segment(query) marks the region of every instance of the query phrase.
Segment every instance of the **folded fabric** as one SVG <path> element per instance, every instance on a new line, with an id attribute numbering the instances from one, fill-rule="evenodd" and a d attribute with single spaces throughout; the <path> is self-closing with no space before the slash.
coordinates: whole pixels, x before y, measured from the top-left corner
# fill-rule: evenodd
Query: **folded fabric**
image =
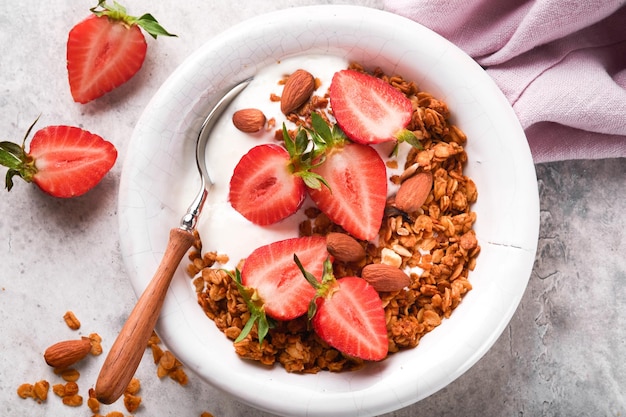
<path id="1" fill-rule="evenodd" d="M 595 159 L 626 156 L 626 0 L 390 0 L 384 0 L 384 9 L 409 18 L 433 30 L 457 45 L 484 67 L 509 100 L 525 131 L 535 163 L 572 159 Z"/>

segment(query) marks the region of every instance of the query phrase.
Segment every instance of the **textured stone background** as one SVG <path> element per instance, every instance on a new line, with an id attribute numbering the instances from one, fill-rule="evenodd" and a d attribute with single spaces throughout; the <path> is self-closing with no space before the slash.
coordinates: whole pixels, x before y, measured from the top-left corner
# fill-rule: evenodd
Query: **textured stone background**
<path id="1" fill-rule="evenodd" d="M 413 407 L 389 414 L 396 417 L 423 416 L 621 416 L 626 415 L 626 364 L 622 359 L 626 353 L 626 299 L 625 222 L 626 194 L 623 189 L 626 184 L 626 159 L 609 159 L 594 161 L 566 161 L 536 165 L 540 196 L 541 218 L 540 237 L 535 264 L 526 292 L 510 324 L 490 351 L 472 368 L 452 384 Z"/>
<path id="2" fill-rule="evenodd" d="M 277 0 L 263 2 L 190 0 L 179 2 L 126 1 L 132 13 L 152 12 L 167 29 L 180 35 L 177 39 L 148 40 L 149 54 L 141 73 L 122 88 L 87 106 L 77 105 L 69 99 L 64 58 L 66 34 L 74 23 L 85 16 L 96 1 L 54 0 L 45 7 L 36 0 L 24 0 L 0 10 L 0 42 L 4 47 L 0 62 L 0 115 L 1 139 L 20 140 L 29 124 L 41 113 L 40 125 L 77 124 L 102 135 L 116 144 L 121 158 L 106 179 L 85 197 L 64 201 L 50 198 L 24 183 L 17 183 L 13 191 L 0 193 L 0 412 L 1 416 L 89 416 L 88 408 L 70 409 L 53 396 L 43 405 L 17 398 L 16 389 L 22 383 L 55 378 L 41 359 L 42 350 L 53 341 L 77 336 L 61 322 L 66 309 L 74 310 L 83 323 L 82 333 L 98 332 L 111 344 L 135 301 L 120 255 L 117 219 L 117 191 L 126 144 L 140 114 L 158 88 L 185 57 L 211 38 L 235 23 L 263 12 L 292 6 L 333 2 Z M 523 300 L 507 329 L 489 352 L 476 365 L 449 386 L 417 404 L 388 415 L 399 417 L 469 416 L 626 416 L 626 313 L 626 271 L 624 238 L 626 198 L 626 161 L 614 160 L 557 162 L 537 166 L 541 205 L 541 230 L 536 264 Z M 138 369 L 144 403 L 137 416 L 197 417 L 203 411 L 210 411 L 217 417 L 268 416 L 231 400 L 190 374 L 190 384 L 183 388 L 168 380 L 157 380 L 151 360 L 144 360 Z M 99 366 L 81 367 L 83 388 L 95 381 Z M 379 8 L 381 2 L 364 0 L 351 2 Z M 102 411 L 123 410 L 120 403 Z"/>

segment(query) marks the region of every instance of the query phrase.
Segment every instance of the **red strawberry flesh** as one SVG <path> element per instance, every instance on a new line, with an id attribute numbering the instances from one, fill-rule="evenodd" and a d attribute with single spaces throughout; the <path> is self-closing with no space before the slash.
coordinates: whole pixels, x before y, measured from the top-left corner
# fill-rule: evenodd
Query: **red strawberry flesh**
<path id="1" fill-rule="evenodd" d="M 346 277 L 335 281 L 339 288 L 329 290 L 329 295 L 317 299 L 317 311 L 313 317 L 312 322 L 313 327 L 317 334 L 330 345 L 345 354 L 367 360 L 375 361 L 384 359 L 388 352 L 388 340 L 384 310 L 379 296 L 372 286 L 362 279 L 357 277 Z"/>
<path id="2" fill-rule="evenodd" d="M 32 181 L 38 185 L 44 192 L 54 196 L 67 198 L 84 194 L 96 185 L 112 167 L 117 157 L 117 152 L 114 146 L 99 136 L 76 127 L 66 126 L 49 126 L 36 132 L 30 144 L 29 155 L 34 158 L 37 171 L 32 177 Z"/>
<path id="3" fill-rule="evenodd" d="M 105 16 L 92 15 L 73 27 L 69 34 L 67 45 L 67 60 L 68 76 L 72 96 L 76 102 L 85 103 L 99 97 L 126 82 L 141 68 L 146 55 L 147 45 L 139 26 L 129 26 L 120 21 L 115 21 Z"/>
<path id="4" fill-rule="evenodd" d="M 242 284 L 247 287 L 255 289 L 263 301 L 266 314 L 278 320 L 289 320 L 300 316 L 307 312 L 309 303 L 315 294 L 315 290 L 303 277 L 293 259 L 295 252 L 302 263 L 318 280 L 322 276 L 323 263 L 328 255 L 325 238 L 318 236 L 287 239 L 263 246 L 253 251 L 245 261 L 241 274 Z"/>
<path id="5" fill-rule="evenodd" d="M 357 71 L 348 69 L 337 72 L 333 77 L 329 91 L 331 107 L 337 122 L 348 138 L 358 143 L 371 144 L 395 140 L 395 136 L 405 129 L 412 117 L 412 103 L 404 94 L 379 78 Z"/>
<path id="6" fill-rule="evenodd" d="M 290 159 L 288 152 L 280 146 L 275 144 L 264 144 L 253 147 L 241 158 L 234 170 L 230 183 L 229 200 L 234 209 L 256 225 L 269 225 L 277 222 L 296 212 L 301 205 L 306 194 L 306 188 L 302 179 L 294 175 L 289 169 Z"/>
<path id="7" fill-rule="evenodd" d="M 376 150 L 366 145 L 350 143 L 331 150 L 325 162 L 312 170 L 323 177 L 329 185 L 330 189 L 324 186 L 319 189 L 308 189 L 309 194 L 320 210 L 326 214 L 331 220 L 353 236 L 359 239 L 370 240 L 376 237 L 380 228 L 386 203 L 387 193 L 387 187 L 386 168 L 384 162 Z"/>

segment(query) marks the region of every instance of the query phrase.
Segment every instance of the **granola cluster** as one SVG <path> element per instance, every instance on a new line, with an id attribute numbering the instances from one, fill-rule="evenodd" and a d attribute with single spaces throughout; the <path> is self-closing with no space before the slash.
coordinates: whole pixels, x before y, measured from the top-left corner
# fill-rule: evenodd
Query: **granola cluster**
<path id="1" fill-rule="evenodd" d="M 472 287 L 467 274 L 474 269 L 480 249 L 473 227 L 477 215 L 470 208 L 477 199 L 477 190 L 473 181 L 463 173 L 468 158 L 464 148 L 467 139 L 464 133 L 450 121 L 450 112 L 446 104 L 399 76 L 387 76 L 378 69 L 372 73 L 403 92 L 413 103 L 413 117 L 408 127 L 422 143 L 422 149 L 413 148 L 409 151 L 402 174 L 392 176 L 389 181 L 398 185 L 420 172 L 428 172 L 432 177 L 432 187 L 423 205 L 409 213 L 395 207 L 393 197 L 389 199 L 377 242 L 360 242 L 366 251 L 366 259 L 355 263 L 335 262 L 334 273 L 337 278 L 353 275 L 359 276 L 364 265 L 375 263 L 391 264 L 410 272 L 411 285 L 399 291 L 380 293 L 386 316 L 390 354 L 417 346 L 421 338 L 448 318 Z M 337 371 L 355 370 L 363 366 L 363 361 L 345 355 L 327 345 L 310 329 L 305 316 L 286 322 L 278 322 L 260 346 L 254 328 L 250 336 L 234 345 L 238 356 L 270 366 L 278 362 L 289 372 L 314 373 L 322 370 Z M 187 272 L 193 279 L 199 303 L 206 314 L 229 339 L 236 340 L 250 315 L 245 304 L 229 274 L 217 267 L 227 261 L 226 256 L 211 252 L 203 253 L 199 236 L 191 253 Z M 308 219 L 300 224 L 300 236 L 322 235 L 343 230 L 317 209 L 313 207 L 305 210 Z M 291 113 L 287 118 L 298 126 L 310 126 L 310 115 L 314 110 L 329 121 L 328 96 L 314 96 L 296 113 Z M 387 163 L 390 168 L 398 167 L 397 159 L 390 159 Z M 351 68 L 364 71 L 361 66 L 352 63 Z M 282 132 L 277 130 L 276 139 L 282 139 Z M 268 126 L 275 122 L 270 118 Z"/>
<path id="2" fill-rule="evenodd" d="M 54 373 L 62 379 L 64 383 L 56 383 L 52 385 L 45 379 L 32 383 L 23 383 L 17 389 L 17 395 L 23 399 L 31 398 L 39 404 L 47 402 L 50 387 L 55 395 L 60 398 L 63 404 L 69 407 L 81 407 L 84 403 L 84 398 L 79 392 L 79 385 L 80 373 L 75 367 L 69 366 L 54 367 Z M 167 376 L 174 381 L 183 386 L 188 384 L 188 378 L 181 362 L 169 351 L 161 349 L 161 341 L 154 330 L 146 346 L 151 350 L 154 362 L 157 367 L 156 374 L 161 379 Z M 142 403 L 142 398 L 139 394 L 141 386 L 140 380 L 133 377 L 123 394 L 124 407 L 128 413 L 135 413 Z M 101 404 L 96 397 L 94 388 L 89 388 L 86 404 L 94 417 L 125 417 L 124 413 L 117 411 L 110 411 L 105 415 L 101 413 Z M 89 353 L 95 357 L 103 353 L 101 342 L 102 338 L 96 333 L 91 333 L 88 338 L 89 346 Z M 73 330 L 80 330 L 80 322 L 72 311 L 67 311 L 63 318 L 68 327 Z M 65 348 L 69 349 L 76 345 L 70 345 L 65 340 Z M 206 411 L 203 415 L 211 416 Z"/>

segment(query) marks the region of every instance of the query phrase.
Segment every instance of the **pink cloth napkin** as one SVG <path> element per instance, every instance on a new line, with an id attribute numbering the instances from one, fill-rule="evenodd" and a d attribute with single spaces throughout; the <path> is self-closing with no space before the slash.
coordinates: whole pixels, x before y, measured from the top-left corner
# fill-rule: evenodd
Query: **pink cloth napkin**
<path id="1" fill-rule="evenodd" d="M 384 9 L 412 19 L 438 33 L 458 46 L 482 65 L 508 98 L 524 128 L 535 163 L 572 159 L 595 159 L 626 156 L 626 0 L 384 0 Z"/>

